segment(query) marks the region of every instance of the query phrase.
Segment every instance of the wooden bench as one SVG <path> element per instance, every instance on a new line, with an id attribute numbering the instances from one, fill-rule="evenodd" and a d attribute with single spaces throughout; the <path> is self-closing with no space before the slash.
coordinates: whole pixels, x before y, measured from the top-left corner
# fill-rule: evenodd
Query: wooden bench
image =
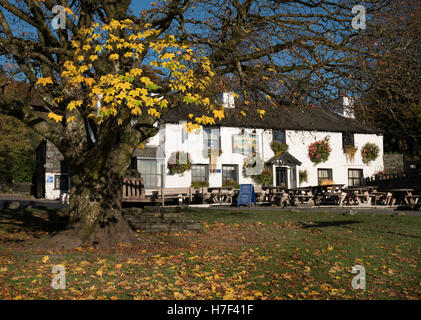
<path id="1" fill-rule="evenodd" d="M 314 197 L 313 193 L 310 191 L 308 191 L 304 194 L 300 193 L 291 195 L 292 203 L 293 205 L 304 204 L 313 206 L 314 205 L 314 201 L 313 197 Z"/>
<path id="2" fill-rule="evenodd" d="M 405 197 L 405 201 L 407 205 L 410 209 L 414 209 L 418 202 L 420 197 L 420 195 L 406 195 Z"/>
<path id="3" fill-rule="evenodd" d="M 266 199 L 267 191 L 264 190 L 260 187 L 262 186 L 256 186 L 255 185 L 254 190 L 256 197 L 256 201 L 259 202 L 264 202 Z"/>
<path id="4" fill-rule="evenodd" d="M 370 195 L 367 191 L 362 194 L 355 194 L 355 198 L 359 206 L 371 206 L 371 201 L 373 196 L 371 195 Z"/>
<path id="5" fill-rule="evenodd" d="M 165 205 L 165 201 L 168 200 L 173 200 L 171 201 L 182 199 L 183 203 L 184 202 L 192 203 L 194 192 L 195 194 L 194 188 L 160 188 L 157 192 L 155 192 L 156 196 L 160 199 L 161 205 Z"/>

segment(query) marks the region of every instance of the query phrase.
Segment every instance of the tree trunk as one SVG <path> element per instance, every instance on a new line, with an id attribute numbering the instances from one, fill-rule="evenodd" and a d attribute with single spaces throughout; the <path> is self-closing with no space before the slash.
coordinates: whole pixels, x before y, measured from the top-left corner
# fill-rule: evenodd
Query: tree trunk
<path id="1" fill-rule="evenodd" d="M 109 248 L 120 242 L 130 242 L 136 239 L 133 232 L 128 223 L 122 216 L 122 188 L 124 175 L 130 163 L 132 151 L 126 151 L 116 148 L 109 154 L 102 154 L 92 153 L 80 156 L 76 162 L 69 161 L 69 171 L 71 183 L 70 198 L 70 223 L 66 230 L 55 235 L 49 245 L 58 248 L 68 248 L 80 246 L 96 246 Z"/>

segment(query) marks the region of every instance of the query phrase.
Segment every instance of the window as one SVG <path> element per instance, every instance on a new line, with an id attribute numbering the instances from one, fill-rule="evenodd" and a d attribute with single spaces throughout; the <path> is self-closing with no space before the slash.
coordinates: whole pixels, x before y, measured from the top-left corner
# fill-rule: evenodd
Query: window
<path id="1" fill-rule="evenodd" d="M 137 159 L 136 157 L 132 157 L 131 159 L 131 163 L 130 168 L 131 169 L 137 170 Z"/>
<path id="2" fill-rule="evenodd" d="M 206 148 L 212 148 L 219 149 L 220 147 L 220 132 L 219 128 L 204 128 L 203 132 L 204 146 Z"/>
<path id="3" fill-rule="evenodd" d="M 224 182 L 233 182 L 238 183 L 238 165 L 222 165 L 222 182 L 224 185 Z"/>
<path id="4" fill-rule="evenodd" d="M 274 129 L 273 134 L 273 140 L 278 142 L 282 144 L 286 143 L 285 142 L 285 131 L 275 131 Z"/>
<path id="5" fill-rule="evenodd" d="M 59 190 L 68 190 L 69 186 L 69 179 L 68 175 L 55 175 L 54 178 L 54 189 Z"/>
<path id="6" fill-rule="evenodd" d="M 192 178 L 192 182 L 196 181 L 207 182 L 208 180 L 208 171 L 209 173 L 208 165 L 200 165 L 196 164 L 198 165 L 192 165 L 191 168 Z"/>
<path id="7" fill-rule="evenodd" d="M 363 174 L 363 170 L 361 169 L 348 169 L 348 186 L 351 187 L 358 187 L 362 185 Z"/>
<path id="8" fill-rule="evenodd" d="M 343 147 L 348 146 L 355 146 L 354 143 L 354 133 L 348 132 L 343 132 L 342 135 L 342 143 Z"/>
<path id="9" fill-rule="evenodd" d="M 333 178 L 332 169 L 318 169 L 318 185 L 322 185 L 320 184 L 325 180 L 333 180 Z"/>
<path id="10" fill-rule="evenodd" d="M 151 159 L 142 159 L 138 160 L 139 167 L 138 169 L 141 174 L 145 188 L 156 188 L 161 187 L 162 183 L 162 173 L 161 166 L 158 162 L 157 160 Z"/>

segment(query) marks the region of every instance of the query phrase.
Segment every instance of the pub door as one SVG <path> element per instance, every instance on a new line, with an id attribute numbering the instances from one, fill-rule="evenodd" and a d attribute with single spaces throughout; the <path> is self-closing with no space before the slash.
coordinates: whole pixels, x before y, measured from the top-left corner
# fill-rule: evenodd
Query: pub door
<path id="1" fill-rule="evenodd" d="M 281 186 L 287 188 L 288 188 L 288 169 L 285 167 L 276 167 L 276 186 Z"/>

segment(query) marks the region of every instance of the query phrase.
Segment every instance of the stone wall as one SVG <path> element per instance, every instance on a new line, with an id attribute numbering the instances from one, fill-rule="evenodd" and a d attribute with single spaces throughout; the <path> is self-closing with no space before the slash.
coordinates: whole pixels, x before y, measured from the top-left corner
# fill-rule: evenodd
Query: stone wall
<path id="1" fill-rule="evenodd" d="M 385 154 L 383 155 L 384 165 L 384 171 L 388 173 L 395 173 L 404 172 L 404 164 L 403 155 L 401 154 Z"/>
<path id="2" fill-rule="evenodd" d="M 191 231 L 200 231 L 200 222 L 186 220 L 184 213 L 177 209 L 164 208 L 160 207 L 145 207 L 144 210 L 137 208 L 125 208 L 123 211 L 123 216 L 129 223 L 133 230 L 138 230 L 150 232 L 178 232 L 186 230 Z"/>
<path id="3" fill-rule="evenodd" d="M 70 185 L 70 181 L 68 178 L 68 167 L 63 155 L 60 152 L 51 142 L 47 141 L 46 147 L 45 170 L 45 198 L 47 199 L 54 200 L 61 199 L 69 193 Z M 56 179 L 63 179 L 67 180 L 66 186 L 61 187 L 57 187 Z"/>

